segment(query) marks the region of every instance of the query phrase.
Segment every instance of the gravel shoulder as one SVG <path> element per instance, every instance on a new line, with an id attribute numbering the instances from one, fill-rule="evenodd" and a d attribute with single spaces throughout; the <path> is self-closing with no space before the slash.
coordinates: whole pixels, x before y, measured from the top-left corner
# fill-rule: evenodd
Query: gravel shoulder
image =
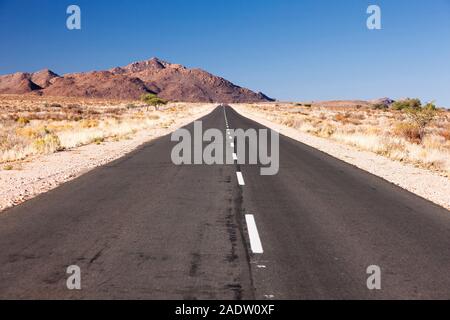
<path id="1" fill-rule="evenodd" d="M 46 192 L 95 168 L 101 166 L 125 155 L 145 143 L 169 133 L 211 112 L 217 105 L 207 104 L 191 108 L 188 113 L 176 114 L 171 114 L 167 116 L 174 121 L 170 127 L 157 127 L 153 129 L 140 131 L 128 139 L 117 141 L 107 141 L 100 144 L 91 144 L 60 152 L 32 157 L 20 163 L 20 170 L 0 170 L 0 211 L 19 204 L 40 194 Z"/>
<path id="2" fill-rule="evenodd" d="M 359 150 L 357 148 L 335 142 L 325 138 L 317 137 L 283 125 L 272 122 L 266 119 L 262 113 L 259 113 L 242 105 L 233 104 L 232 107 L 243 116 L 260 123 L 279 133 L 315 148 L 332 156 L 373 174 L 439 205 L 450 210 L 450 199 L 449 195 L 450 185 L 450 179 L 431 171 L 408 164 L 395 161 L 389 159 L 371 152 Z"/>

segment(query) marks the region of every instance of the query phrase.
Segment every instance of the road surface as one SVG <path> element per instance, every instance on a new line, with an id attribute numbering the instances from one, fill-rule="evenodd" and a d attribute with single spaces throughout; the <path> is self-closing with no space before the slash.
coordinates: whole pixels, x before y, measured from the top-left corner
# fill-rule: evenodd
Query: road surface
<path id="1" fill-rule="evenodd" d="M 450 212 L 436 205 L 370 174 L 296 141 L 280 135 L 280 169 L 276 176 L 260 176 L 260 165 L 173 165 L 170 156 L 174 143 L 166 136 L 150 142 L 126 156 L 0 214 L 0 298 L 79 299 L 105 298 L 128 299 L 407 299 L 450 299 Z M 202 119 L 204 129 L 218 128 L 225 134 L 227 120 L 230 129 L 264 127 L 241 116 L 229 107 L 219 107 Z M 81 270 L 81 290 L 68 290 L 66 285 L 68 265 L 78 265 Z M 381 290 L 368 290 L 366 281 L 369 276 L 366 272 L 370 264 L 381 268 Z M 185 128 L 194 129 L 192 123 Z"/>

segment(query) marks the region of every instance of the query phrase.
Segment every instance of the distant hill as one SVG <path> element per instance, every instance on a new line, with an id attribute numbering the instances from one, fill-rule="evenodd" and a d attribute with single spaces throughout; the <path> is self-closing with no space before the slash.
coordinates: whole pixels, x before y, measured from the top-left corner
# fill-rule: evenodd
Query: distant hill
<path id="1" fill-rule="evenodd" d="M 261 93 L 256 93 L 248 89 L 240 87 L 223 78 L 211 74 L 201 69 L 190 69 L 178 64 L 169 63 L 156 58 L 145 61 L 136 62 L 123 67 L 117 67 L 110 70 L 68 74 L 61 76 L 47 69 L 34 73 L 18 73 L 0 76 L 0 93 L 12 93 L 16 94 L 35 93 L 42 95 L 124 99 L 138 99 L 143 93 L 155 93 L 162 98 L 173 101 L 200 102 L 221 102 L 225 103 L 240 102 L 261 102 L 274 100 Z"/>

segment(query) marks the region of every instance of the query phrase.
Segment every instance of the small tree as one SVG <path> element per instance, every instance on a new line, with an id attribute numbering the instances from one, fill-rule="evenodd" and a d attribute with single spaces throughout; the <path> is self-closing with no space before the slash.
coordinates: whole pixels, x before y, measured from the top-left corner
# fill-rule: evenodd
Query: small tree
<path id="1" fill-rule="evenodd" d="M 159 106 L 164 105 L 165 105 L 169 102 L 165 100 L 161 98 L 160 99 L 157 95 L 150 93 L 148 94 L 146 94 L 142 95 L 141 100 L 149 106 L 154 106 L 155 108 L 155 110 L 159 110 Z"/>
<path id="2" fill-rule="evenodd" d="M 405 110 L 410 120 L 417 128 L 419 132 L 419 137 L 421 141 L 424 136 L 426 127 L 433 121 L 436 116 L 437 112 L 435 105 L 431 101 L 424 106 L 406 108 Z"/>

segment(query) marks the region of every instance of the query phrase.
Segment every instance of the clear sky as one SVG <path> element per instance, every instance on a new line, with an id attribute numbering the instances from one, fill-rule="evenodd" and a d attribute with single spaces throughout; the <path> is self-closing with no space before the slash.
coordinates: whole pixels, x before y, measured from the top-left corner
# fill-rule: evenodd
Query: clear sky
<path id="1" fill-rule="evenodd" d="M 49 68 L 60 74 L 74 72 L 105 69 L 156 56 L 164 60 L 192 67 L 199 67 L 228 79 L 237 84 L 282 100 L 369 99 L 387 96 L 392 98 L 418 97 L 425 101 L 435 99 L 438 105 L 450 107 L 450 0 L 306 0 L 134 0 L 124 1 L 102 0 L 0 0 L 0 74 Z M 82 30 L 70 32 L 66 27 L 66 9 L 71 3 L 81 6 Z M 378 4 L 382 11 L 382 30 L 368 30 L 366 26 L 368 4 Z"/>

